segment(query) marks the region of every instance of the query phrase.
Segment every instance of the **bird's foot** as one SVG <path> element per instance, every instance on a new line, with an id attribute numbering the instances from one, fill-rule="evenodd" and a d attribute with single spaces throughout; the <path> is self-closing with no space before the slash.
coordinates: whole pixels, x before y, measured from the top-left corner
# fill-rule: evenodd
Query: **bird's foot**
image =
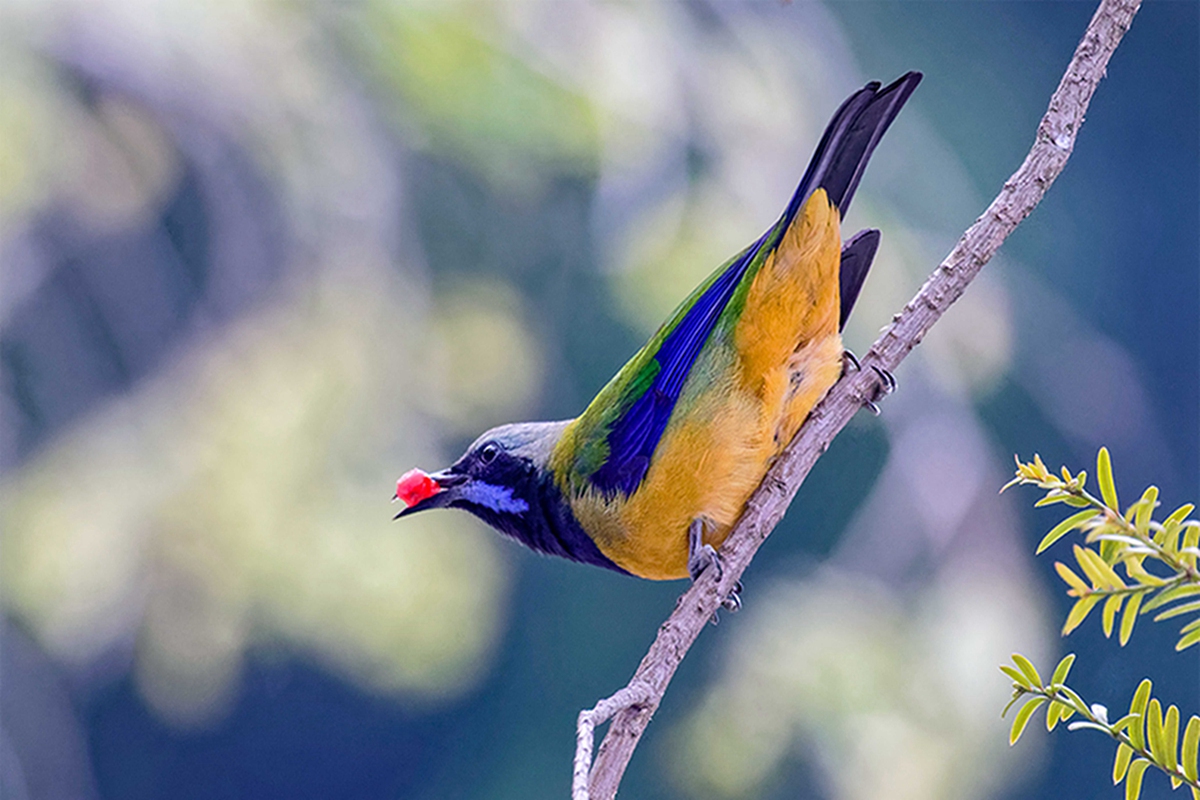
<path id="1" fill-rule="evenodd" d="M 688 571 L 693 582 L 711 565 L 715 569 L 717 582 L 721 580 L 724 568 L 720 556 L 712 546 L 703 542 L 704 530 L 713 524 L 704 518 L 696 518 L 690 524 L 688 533 L 689 539 Z M 721 601 L 721 606 L 731 612 L 739 611 L 742 605 L 740 594 L 743 590 L 741 582 L 737 581 L 728 596 Z M 718 614 L 714 611 L 711 621 L 715 626 L 719 621 Z"/>
<path id="2" fill-rule="evenodd" d="M 895 390 L 897 385 L 894 375 L 887 369 L 871 364 L 869 368 L 878 375 L 880 382 L 872 396 L 863 399 L 863 404 L 873 415 L 879 416 L 881 412 L 878 402 Z M 851 370 L 858 372 L 862 370 L 862 364 L 855 354 L 846 348 L 842 353 L 843 363 L 842 376 L 848 375 Z"/>

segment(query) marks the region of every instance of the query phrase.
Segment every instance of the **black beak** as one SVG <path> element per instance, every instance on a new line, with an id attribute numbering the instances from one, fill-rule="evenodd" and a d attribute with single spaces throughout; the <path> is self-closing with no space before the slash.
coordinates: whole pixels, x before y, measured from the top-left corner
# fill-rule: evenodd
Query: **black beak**
<path id="1" fill-rule="evenodd" d="M 449 506 L 452 502 L 460 497 L 460 487 L 470 479 L 468 475 L 447 470 L 430 474 L 429 477 L 437 483 L 440 488 L 437 492 L 415 504 L 407 507 L 394 516 L 394 520 L 421 511 Z"/>

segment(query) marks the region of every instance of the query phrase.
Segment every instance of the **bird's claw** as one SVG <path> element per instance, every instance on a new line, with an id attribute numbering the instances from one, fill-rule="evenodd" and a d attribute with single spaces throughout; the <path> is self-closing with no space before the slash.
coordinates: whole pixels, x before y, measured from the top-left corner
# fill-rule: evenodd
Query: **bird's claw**
<path id="1" fill-rule="evenodd" d="M 740 595 L 743 589 L 741 582 L 737 581 L 731 590 L 729 595 L 721 601 L 720 607 L 725 609 L 731 613 L 735 613 L 741 610 L 742 606 L 742 601 Z M 714 610 L 710 618 L 710 622 L 713 626 L 719 624 L 719 610 Z"/>
<path id="2" fill-rule="evenodd" d="M 714 568 L 718 582 L 722 579 L 724 570 L 722 560 L 716 550 L 710 545 L 703 542 L 703 537 L 706 521 L 701 518 L 696 518 L 689 527 L 689 544 L 688 571 L 694 583 L 709 566 Z M 740 595 L 743 590 L 742 582 L 736 581 L 728 596 L 721 600 L 721 607 L 733 613 L 739 611 L 742 606 Z M 714 610 L 710 622 L 715 625 L 719 622 L 718 612 Z"/>
<path id="3" fill-rule="evenodd" d="M 879 416 L 881 412 L 878 401 L 895 391 L 897 383 L 893 374 L 887 369 L 871 364 L 870 369 L 876 373 L 879 378 L 879 383 L 871 397 L 863 398 L 863 405 L 875 416 Z"/>
<path id="4" fill-rule="evenodd" d="M 875 365 L 871 365 L 871 369 L 880 377 L 882 395 L 885 396 L 895 391 L 897 384 L 895 377 L 889 370 Z"/>
<path id="5" fill-rule="evenodd" d="M 855 372 L 861 371 L 861 363 L 855 354 L 847 348 L 842 353 L 843 361 L 843 376 L 849 373 L 851 366 Z"/>
<path id="6" fill-rule="evenodd" d="M 740 595 L 743 590 L 743 586 L 741 582 L 737 581 L 727 597 L 722 601 L 721 606 L 732 613 L 735 613 L 742 608 L 742 603 Z"/>
<path id="7" fill-rule="evenodd" d="M 872 397 L 863 398 L 863 404 L 874 416 L 879 416 L 881 412 L 877 401 L 890 394 L 896 389 L 897 384 L 894 376 L 889 370 L 870 363 L 869 368 L 878 375 L 880 382 Z M 857 372 L 862 371 L 862 363 L 852 351 L 845 349 L 842 354 L 843 362 L 843 377 L 852 369 Z"/>

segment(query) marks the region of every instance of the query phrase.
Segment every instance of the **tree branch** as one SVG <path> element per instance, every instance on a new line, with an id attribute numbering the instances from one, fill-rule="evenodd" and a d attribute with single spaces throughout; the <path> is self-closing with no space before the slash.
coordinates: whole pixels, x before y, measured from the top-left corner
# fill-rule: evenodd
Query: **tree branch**
<path id="1" fill-rule="evenodd" d="M 1091 98 L 1111 56 L 1140 6 L 1140 0 L 1102 0 L 1041 120 L 1031 151 L 997 196 L 863 357 L 863 369 L 845 375 L 816 407 L 788 447 L 765 476 L 721 550 L 724 568 L 720 581 L 707 569 L 680 599 L 626 688 L 580 714 L 572 800 L 611 800 L 645 728 L 659 704 L 676 669 L 725 596 L 729 594 L 758 549 L 781 518 L 812 466 L 854 414 L 879 391 L 879 379 L 870 366 L 894 370 L 963 291 L 1010 233 L 1033 210 L 1067 163 Z M 593 728 L 610 717 L 612 722 L 589 773 Z"/>

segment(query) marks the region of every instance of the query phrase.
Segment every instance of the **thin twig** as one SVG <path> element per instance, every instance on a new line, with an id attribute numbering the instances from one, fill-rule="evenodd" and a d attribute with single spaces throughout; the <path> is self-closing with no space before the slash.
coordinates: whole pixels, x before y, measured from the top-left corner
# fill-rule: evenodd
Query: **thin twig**
<path id="1" fill-rule="evenodd" d="M 598 702 L 594 708 L 583 710 L 579 713 L 577 723 L 577 741 L 572 788 L 572 800 L 588 800 L 589 792 L 588 781 L 595 727 L 608 721 L 617 713 L 628 708 L 633 708 L 649 700 L 653 694 L 653 688 L 643 682 L 634 680 L 613 695 Z"/>
<path id="2" fill-rule="evenodd" d="M 1140 0 L 1102 0 L 1040 122 L 1034 143 L 1023 164 L 1004 185 L 997 196 L 862 359 L 863 369 L 844 376 L 818 405 L 747 503 L 746 509 L 721 549 L 724 569 L 719 581 L 710 569 L 682 596 L 626 688 L 596 706 L 606 710 L 635 694 L 638 700 L 618 710 L 600 747 L 585 793 L 578 779 L 572 800 L 612 800 L 631 756 L 681 661 L 724 597 L 728 596 L 760 545 L 778 523 L 808 472 L 836 435 L 879 389 L 879 378 L 870 366 L 894 370 L 963 291 L 1010 233 L 1033 210 L 1066 165 L 1091 98 L 1111 56 L 1140 6 Z M 576 775 L 587 769 L 587 757 L 579 755 L 592 745 L 591 729 L 584 735 L 584 711 L 579 720 Z M 588 728 L 600 722 L 588 715 Z"/>

